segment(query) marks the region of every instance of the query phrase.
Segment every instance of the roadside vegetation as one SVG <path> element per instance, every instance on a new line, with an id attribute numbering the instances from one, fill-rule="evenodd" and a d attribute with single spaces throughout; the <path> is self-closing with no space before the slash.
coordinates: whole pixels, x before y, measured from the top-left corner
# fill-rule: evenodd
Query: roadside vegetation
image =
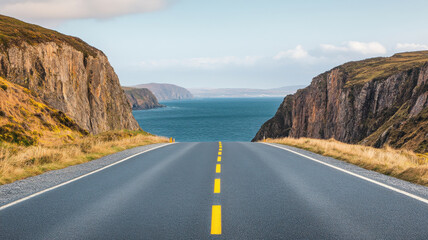
<path id="1" fill-rule="evenodd" d="M 67 143 L 60 141 L 56 144 L 52 143 L 48 145 L 38 144 L 40 145 L 26 146 L 12 143 L 0 142 L 0 184 L 10 183 L 14 181 L 37 175 L 47 171 L 59 169 L 86 162 L 130 148 L 151 144 L 168 142 L 167 138 L 152 135 L 142 131 L 134 131 L 123 130 L 107 132 L 95 135 L 89 135 L 77 138 Z"/>
<path id="2" fill-rule="evenodd" d="M 154 136 L 143 131 L 129 131 L 125 130 L 108 132 L 94 135 L 83 129 L 64 113 L 45 104 L 34 92 L 0 77 L 0 184 L 4 184 L 52 170 L 63 168 L 68 166 L 82 163 L 130 148 L 154 143 L 167 142 L 167 138 Z"/>
<path id="3" fill-rule="evenodd" d="M 428 186 L 428 154 L 417 154 L 411 151 L 400 149 L 394 149 L 388 146 L 380 149 L 366 146 L 342 143 L 333 139 L 326 140 L 303 138 L 282 138 L 278 139 L 267 139 L 266 142 L 282 144 L 300 148 L 326 156 L 332 157 L 343 161 L 348 162 L 366 169 L 375 171 L 383 174 L 388 175 L 404 180 L 422 185 Z"/>

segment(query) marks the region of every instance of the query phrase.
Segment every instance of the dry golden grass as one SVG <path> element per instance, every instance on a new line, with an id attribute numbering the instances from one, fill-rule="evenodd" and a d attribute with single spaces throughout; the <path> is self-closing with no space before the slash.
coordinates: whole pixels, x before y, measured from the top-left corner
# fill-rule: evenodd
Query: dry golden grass
<path id="1" fill-rule="evenodd" d="M 143 131 L 113 131 L 95 135 L 89 135 L 87 131 L 83 130 L 71 119 L 61 112 L 48 106 L 32 92 L 27 89 L 12 83 L 0 77 L 0 184 L 10 183 L 14 181 L 39 174 L 51 170 L 63 168 L 68 166 L 86 162 L 100 157 L 133 147 L 162 142 L 168 142 L 168 139 L 151 135 Z"/>
<path id="2" fill-rule="evenodd" d="M 381 149 L 365 146 L 342 143 L 333 139 L 326 140 L 303 138 L 282 138 L 280 139 L 268 139 L 265 141 L 272 143 L 277 143 L 296 147 L 300 148 L 348 162 L 366 169 L 375 171 L 415 183 L 428 186 L 428 156 L 425 154 L 415 154 L 414 152 L 406 150 L 398 150 L 387 146 Z"/>
<path id="3" fill-rule="evenodd" d="M 383 79 L 396 73 L 409 70 L 413 68 L 420 67 L 428 62 L 428 51 L 418 51 L 414 52 L 409 52 L 399 53 L 394 55 L 390 57 L 384 57 L 372 58 L 359 61 L 349 62 L 344 64 L 340 66 L 346 71 L 348 76 L 348 80 L 346 86 L 351 86 L 355 84 L 363 84 L 367 82 L 371 81 L 375 79 Z"/>
<path id="4" fill-rule="evenodd" d="M 0 76 L 0 141 L 14 143 L 21 145 L 38 145 L 39 143 L 45 145 L 51 142 L 57 143 L 59 141 L 66 143 L 75 138 L 88 134 L 88 132 L 79 127 L 74 121 L 65 114 L 44 104 L 42 100 L 29 90 L 23 87 L 8 81 Z"/>
<path id="5" fill-rule="evenodd" d="M 76 139 L 67 144 L 60 141 L 57 145 L 53 144 L 33 146 L 21 146 L 14 144 L 0 142 L 0 184 L 4 184 L 28 177 L 40 174 L 47 171 L 64 168 L 68 166 L 74 165 L 86 162 L 117 152 L 134 147 L 157 143 L 169 142 L 167 138 L 156 136 L 140 131 L 130 131 L 122 130 L 87 136 Z"/>

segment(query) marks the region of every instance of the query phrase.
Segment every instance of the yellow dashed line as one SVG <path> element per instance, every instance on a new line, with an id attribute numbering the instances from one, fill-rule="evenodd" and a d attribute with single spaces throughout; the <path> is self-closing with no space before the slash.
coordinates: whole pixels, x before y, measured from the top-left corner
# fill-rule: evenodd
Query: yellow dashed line
<path id="1" fill-rule="evenodd" d="M 220 191 L 220 184 L 221 186 L 220 179 L 215 179 L 214 186 L 214 193 L 220 193 L 221 189 Z"/>
<path id="2" fill-rule="evenodd" d="M 211 230 L 211 234 L 216 235 L 220 235 L 222 231 L 221 220 L 221 205 L 213 205 L 212 208 L 212 213 Z"/>
<path id="3" fill-rule="evenodd" d="M 221 164 L 216 164 L 216 173 L 221 173 Z"/>
<path id="4" fill-rule="evenodd" d="M 221 212 L 221 205 L 212 205 L 212 211 L 211 230 L 211 234 L 214 235 L 221 235 L 222 231 Z M 221 191 L 221 180 L 220 178 L 216 178 L 214 182 L 214 193 L 220 193 Z M 218 153 L 217 162 L 221 162 L 222 148 L 222 144 L 223 143 L 219 142 L 219 149 Z M 221 173 L 221 164 L 217 163 L 216 166 L 216 173 Z"/>

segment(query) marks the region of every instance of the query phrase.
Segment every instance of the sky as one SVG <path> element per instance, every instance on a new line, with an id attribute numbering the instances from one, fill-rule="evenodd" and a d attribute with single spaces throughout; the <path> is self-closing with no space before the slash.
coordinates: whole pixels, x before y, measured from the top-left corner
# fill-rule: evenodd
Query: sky
<path id="1" fill-rule="evenodd" d="M 118 75 L 122 85 L 127 86 L 153 82 L 176 84 L 188 88 L 273 88 L 294 85 L 308 85 L 313 77 L 345 62 L 380 56 L 389 56 L 399 52 L 419 50 L 428 50 L 428 29 L 425 25 L 428 21 L 428 0 L 379 0 L 375 1 L 321 0 L 290 1 L 282 0 L 78 0 L 0 0 L 0 13 L 56 30 L 66 34 L 76 36 L 104 52 Z"/>

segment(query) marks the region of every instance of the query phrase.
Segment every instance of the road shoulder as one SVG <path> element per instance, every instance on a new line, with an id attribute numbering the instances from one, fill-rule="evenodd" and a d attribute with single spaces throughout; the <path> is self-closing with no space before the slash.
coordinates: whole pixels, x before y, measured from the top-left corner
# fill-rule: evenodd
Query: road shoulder
<path id="1" fill-rule="evenodd" d="M 428 187 L 423 186 L 412 183 L 389 176 L 376 172 L 362 168 L 352 164 L 329 157 L 323 156 L 309 151 L 294 147 L 286 145 L 274 143 L 270 143 L 265 145 L 271 145 L 275 146 L 279 148 L 287 149 L 304 155 L 334 166 L 350 172 L 376 181 L 398 189 L 415 195 L 423 198 L 428 199 Z"/>
<path id="2" fill-rule="evenodd" d="M 160 143 L 158 144 L 153 144 L 134 148 L 126 150 L 113 154 L 85 163 L 43 173 L 43 174 L 16 181 L 12 183 L 3 185 L 0 186 L 0 206 L 2 206 L 36 193 L 55 186 L 91 172 L 122 160 L 123 159 L 139 153 L 163 146 L 169 144 L 165 143 Z"/>

